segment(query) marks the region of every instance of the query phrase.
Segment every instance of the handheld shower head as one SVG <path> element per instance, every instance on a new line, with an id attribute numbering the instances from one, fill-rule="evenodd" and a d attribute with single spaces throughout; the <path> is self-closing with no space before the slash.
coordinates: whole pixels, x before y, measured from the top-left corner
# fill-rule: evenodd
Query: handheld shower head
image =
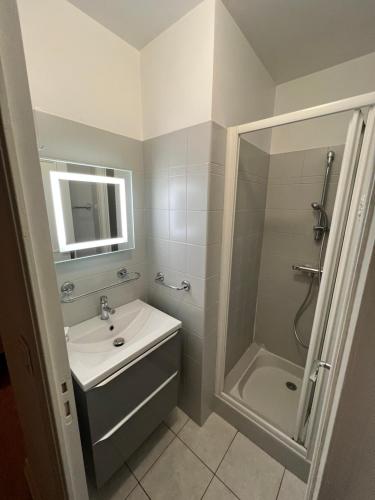
<path id="1" fill-rule="evenodd" d="M 320 213 L 322 217 L 322 224 L 314 227 L 315 230 L 326 231 L 328 230 L 329 222 L 328 216 L 323 206 L 317 202 L 312 202 L 311 205 L 314 211 L 320 212 Z"/>

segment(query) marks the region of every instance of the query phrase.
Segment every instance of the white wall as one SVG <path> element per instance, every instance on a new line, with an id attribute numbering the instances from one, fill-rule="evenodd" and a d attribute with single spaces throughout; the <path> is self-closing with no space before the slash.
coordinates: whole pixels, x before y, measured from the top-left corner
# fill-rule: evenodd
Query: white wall
<path id="1" fill-rule="evenodd" d="M 140 57 L 139 52 L 108 30 L 65 0 L 17 0 L 19 10 L 32 102 L 35 109 L 119 134 L 138 139 L 142 138 L 141 87 L 140 82 Z"/>
<path id="2" fill-rule="evenodd" d="M 141 67 L 144 139 L 146 139 L 207 121 L 211 119 L 213 74 L 214 14 L 214 0 L 205 0 L 152 41 L 141 51 Z"/>
<path id="3" fill-rule="evenodd" d="M 215 18 L 215 43 L 214 66 L 213 99 L 213 107 L 212 114 L 213 120 L 225 127 L 248 122 L 273 115 L 275 91 L 275 85 L 270 75 L 237 25 L 221 1 L 217 0 Z M 253 136 L 250 140 L 263 150 L 269 151 L 270 141 L 270 134 L 258 134 L 256 138 Z"/>
<path id="4" fill-rule="evenodd" d="M 275 115 L 303 108 L 317 105 L 368 92 L 375 91 L 375 52 L 291 81 L 276 86 Z M 273 130 L 272 139 L 272 153 L 277 153 L 316 147 L 335 145 L 344 143 L 349 116 L 345 113 L 340 115 L 293 126 L 283 127 Z"/>

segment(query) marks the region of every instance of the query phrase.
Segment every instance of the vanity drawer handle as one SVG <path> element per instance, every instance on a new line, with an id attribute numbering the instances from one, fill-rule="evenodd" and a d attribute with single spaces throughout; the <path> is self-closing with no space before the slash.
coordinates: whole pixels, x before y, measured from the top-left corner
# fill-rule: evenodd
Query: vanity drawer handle
<path id="1" fill-rule="evenodd" d="M 155 390 L 125 417 L 109 431 L 102 437 L 97 441 L 93 444 L 95 445 L 108 439 L 120 428 L 138 412 L 144 406 L 176 377 L 178 375 L 178 371 L 173 374 Z"/>
<path id="2" fill-rule="evenodd" d="M 151 353 L 173 338 L 178 334 L 178 330 L 157 344 L 150 349 L 146 351 L 141 355 L 119 370 L 114 373 L 104 380 L 92 388 L 91 390 L 99 389 L 105 386 L 109 383 L 127 370 L 136 363 L 140 361 Z"/>

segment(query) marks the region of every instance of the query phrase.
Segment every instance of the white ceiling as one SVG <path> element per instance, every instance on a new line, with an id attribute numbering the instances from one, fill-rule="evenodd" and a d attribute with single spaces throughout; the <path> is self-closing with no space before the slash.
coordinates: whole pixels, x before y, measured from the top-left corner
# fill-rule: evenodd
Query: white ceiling
<path id="1" fill-rule="evenodd" d="M 343 62 L 371 52 L 375 50 L 375 0 L 222 0 L 275 81 L 281 83 Z"/>
<path id="2" fill-rule="evenodd" d="M 74 5 L 91 17 L 119 36 L 127 42 L 138 49 L 142 48 L 146 45 L 158 35 L 201 2 L 203 0 L 68 0 Z"/>
<path id="3" fill-rule="evenodd" d="M 222 0 L 277 84 L 335 65 L 371 52 L 375 50 L 375 0 Z M 164 30 L 202 1 L 200 0 L 68 0 L 73 4 L 138 49 L 142 48 Z"/>

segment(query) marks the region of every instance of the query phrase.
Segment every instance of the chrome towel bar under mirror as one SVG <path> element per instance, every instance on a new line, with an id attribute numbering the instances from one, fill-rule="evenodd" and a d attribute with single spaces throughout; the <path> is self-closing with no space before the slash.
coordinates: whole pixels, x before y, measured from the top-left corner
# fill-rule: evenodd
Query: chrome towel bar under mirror
<path id="1" fill-rule="evenodd" d="M 103 287 L 85 292 L 79 295 L 74 296 L 72 295 L 75 288 L 74 282 L 69 281 L 65 282 L 61 285 L 60 292 L 61 290 L 60 301 L 63 303 L 70 303 L 75 301 L 81 298 L 109 289 L 119 286 L 125 283 L 139 279 L 142 275 L 138 272 L 129 272 L 126 268 L 122 268 L 117 271 L 117 277 L 122 281 L 115 282 Z"/>
<path id="2" fill-rule="evenodd" d="M 185 280 L 182 281 L 180 286 L 171 285 L 164 282 L 165 278 L 164 274 L 160 272 L 158 272 L 155 278 L 155 282 L 156 282 L 168 288 L 178 291 L 188 291 L 191 289 L 191 285 L 189 281 Z"/>

